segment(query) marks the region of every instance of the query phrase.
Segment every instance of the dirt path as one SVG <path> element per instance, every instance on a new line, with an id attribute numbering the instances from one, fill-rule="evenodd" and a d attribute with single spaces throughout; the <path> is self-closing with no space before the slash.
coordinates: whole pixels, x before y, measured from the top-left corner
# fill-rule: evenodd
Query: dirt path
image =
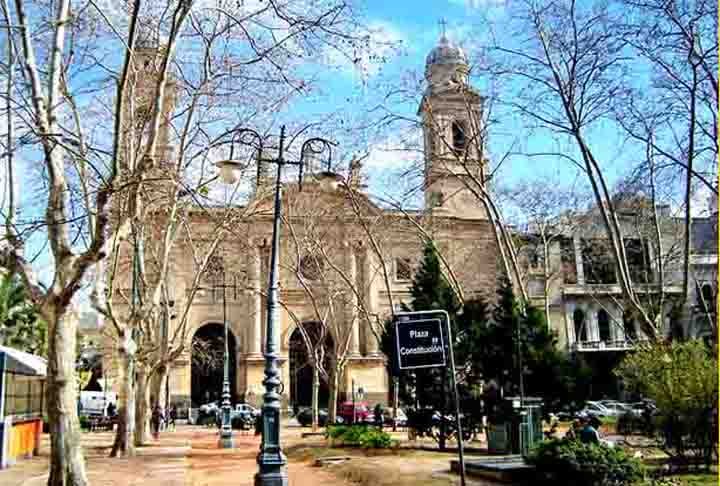
<path id="1" fill-rule="evenodd" d="M 226 485 L 241 486 L 252 486 L 254 482 L 254 476 L 257 471 L 256 455 L 259 449 L 259 438 L 252 435 L 242 435 L 238 433 L 234 436 L 235 442 L 235 448 L 231 450 L 221 450 L 216 447 L 217 436 L 211 431 L 197 430 L 190 439 L 192 446 L 187 458 L 188 465 L 187 486 L 222 486 Z M 321 468 L 313 467 L 310 463 L 292 461 L 288 467 L 289 485 L 294 486 L 311 486 L 328 484 L 343 486 L 349 486 L 350 483 L 344 482 Z M 299 434 L 290 433 L 289 441 L 293 442 L 299 439 Z"/>
<path id="2" fill-rule="evenodd" d="M 159 440 L 139 449 L 137 457 L 126 459 L 111 459 L 107 457 L 113 434 L 107 432 L 85 433 L 82 437 L 89 479 L 92 486 L 252 486 L 257 469 L 256 456 L 259 449 L 259 437 L 235 430 L 235 449 L 227 450 L 217 449 L 217 430 L 193 426 L 180 426 L 176 431 L 162 432 Z M 329 450 L 321 438 L 303 439 L 301 434 L 305 429 L 290 426 L 282 428 L 283 445 L 292 455 L 288 468 L 289 486 L 313 486 L 326 484 L 336 486 L 364 485 L 373 486 L 450 486 L 458 483 L 458 477 L 448 473 L 450 455 L 431 452 L 413 451 L 402 451 L 398 454 L 367 455 L 359 450 Z M 9 469 L 0 471 L 0 486 L 43 486 L 47 480 L 49 443 L 45 436 L 39 457 L 20 461 Z M 347 464 L 328 467 L 314 467 L 311 462 L 317 450 L 323 455 L 350 455 L 354 458 Z M 468 484 L 484 484 L 476 481 Z"/>
<path id="3" fill-rule="evenodd" d="M 165 433 L 160 440 L 138 450 L 138 456 L 128 459 L 108 458 L 113 436 L 111 432 L 85 433 L 82 438 L 86 461 L 88 480 L 92 486 L 186 486 L 186 456 L 189 450 L 189 442 L 182 431 Z M 47 484 L 49 455 L 49 438 L 46 434 L 43 438 L 39 456 L 29 459 L 21 460 L 8 469 L 0 471 L 0 486 L 39 486 Z"/>

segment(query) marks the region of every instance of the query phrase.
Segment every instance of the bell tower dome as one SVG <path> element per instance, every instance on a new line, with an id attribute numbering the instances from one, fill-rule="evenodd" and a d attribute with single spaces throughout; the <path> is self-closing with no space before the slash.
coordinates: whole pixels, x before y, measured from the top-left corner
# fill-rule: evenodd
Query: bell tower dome
<path id="1" fill-rule="evenodd" d="M 446 35 L 443 22 L 443 30 L 436 46 L 431 50 L 426 59 L 425 74 L 427 86 L 417 114 L 422 118 L 424 137 L 425 169 L 425 210 L 436 214 L 464 219 L 487 219 L 486 212 L 477 196 L 478 184 L 485 186 L 484 135 L 482 120 L 483 97 L 469 84 L 470 69 L 467 57 L 462 48 L 452 42 Z"/>

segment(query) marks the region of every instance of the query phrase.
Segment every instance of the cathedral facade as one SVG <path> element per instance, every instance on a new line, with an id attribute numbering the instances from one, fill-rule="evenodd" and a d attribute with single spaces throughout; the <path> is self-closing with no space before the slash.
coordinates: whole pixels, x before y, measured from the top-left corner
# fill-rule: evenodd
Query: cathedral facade
<path id="1" fill-rule="evenodd" d="M 410 285 L 426 243 L 430 238 L 439 250 L 446 276 L 465 298 L 493 295 L 497 283 L 498 255 L 491 225 L 471 186 L 485 183 L 483 150 L 479 137 L 483 99 L 468 82 L 468 60 L 462 50 L 443 36 L 426 58 L 427 87 L 418 111 L 424 132 L 424 206 L 411 212 L 374 205 L 362 183 L 362 166 L 353 164 L 345 175 L 319 170 L 311 171 L 300 188 L 297 183 L 282 184 L 283 219 L 280 236 L 280 321 L 278 331 L 283 398 L 288 405 L 308 405 L 311 397 L 312 370 L 307 351 L 322 339 L 321 402 L 326 397 L 328 385 L 336 386 L 340 401 L 350 396 L 353 388 L 363 390 L 366 401 L 388 403 L 391 389 L 378 337 L 384 322 L 410 298 Z M 184 408 L 219 399 L 222 367 L 213 367 L 207 346 L 223 341 L 222 325 L 225 320 L 229 327 L 230 374 L 233 400 L 257 404 L 261 402 L 267 318 L 266 291 L 268 286 L 274 188 L 266 168 L 260 168 L 248 206 L 233 209 L 244 213 L 214 252 L 198 290 L 192 290 L 196 270 L 188 243 L 180 243 L 173 251 L 170 285 L 174 309 L 182 309 L 191 298 L 183 353 L 171 364 L 166 382 L 170 402 Z M 207 210 L 192 212 L 189 224 L 210 238 L 214 230 Z M 193 353 L 208 354 L 201 359 Z"/>

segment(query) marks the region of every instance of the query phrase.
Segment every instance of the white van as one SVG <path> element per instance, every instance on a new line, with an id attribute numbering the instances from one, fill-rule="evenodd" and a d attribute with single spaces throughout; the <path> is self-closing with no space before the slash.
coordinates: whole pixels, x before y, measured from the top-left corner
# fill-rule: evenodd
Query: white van
<path id="1" fill-rule="evenodd" d="M 113 392 L 93 391 L 82 391 L 80 399 L 81 405 L 80 414 L 87 416 L 101 416 L 105 415 L 108 403 L 114 403 L 117 407 L 117 393 Z"/>

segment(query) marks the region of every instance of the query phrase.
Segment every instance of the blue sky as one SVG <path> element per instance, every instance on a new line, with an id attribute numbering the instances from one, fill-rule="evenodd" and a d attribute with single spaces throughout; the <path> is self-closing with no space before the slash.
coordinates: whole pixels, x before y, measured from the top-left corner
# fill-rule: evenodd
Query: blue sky
<path id="1" fill-rule="evenodd" d="M 397 49 L 378 47 L 377 53 L 387 58 L 383 64 L 359 63 L 372 66 L 365 72 L 342 63 L 330 69 L 318 80 L 320 96 L 293 102 L 286 110 L 302 117 L 320 118 L 328 113 L 343 112 L 348 119 L 358 118 L 389 89 L 401 85 L 408 79 L 422 79 L 426 54 L 435 46 L 440 33 L 439 20 L 446 19 L 448 38 L 464 48 L 473 62 L 482 48 L 490 43 L 489 32 L 494 32 L 496 42 L 517 48 L 521 36 L 513 31 L 509 0 L 444 0 L 390 1 L 371 0 L 363 3 L 363 14 L 376 39 L 396 43 Z M 495 125 L 489 130 L 491 166 L 507 152 L 559 152 L 577 156 L 576 144 L 546 131 L 529 131 L 524 121 L 508 111 L 497 109 Z M 374 133 L 359 137 L 356 132 L 345 136 L 336 133 L 337 138 L 355 143 L 360 137 L 372 155 L 368 158 L 371 190 L 382 194 L 397 190 L 397 182 L 387 183 L 393 168 L 400 168 L 413 156 L 395 150 L 404 144 L 397 142 L 408 135 L 400 128 L 389 127 L 381 134 Z M 624 134 L 609 122 L 599 122 L 588 133 L 591 146 L 602 163 L 609 184 L 613 186 L 623 178 L 637 162 L 636 157 L 644 152 L 627 144 Z M 551 177 L 561 185 L 572 186 L 578 179 L 578 171 L 571 163 L 555 158 L 531 158 L 521 153 L 508 158 L 498 173 L 498 185 L 512 186 L 524 181 Z M 493 80 L 474 63 L 472 81 L 482 94 L 492 96 L 490 90 Z M 415 116 L 417 100 L 393 107 L 410 118 Z M 644 84 L 649 80 L 638 72 L 642 63 L 636 62 L 634 68 L 635 79 Z M 698 208 L 705 205 L 706 193 L 702 192 L 697 196 Z M 509 83 L 504 87 L 503 97 L 519 87 Z"/>
<path id="2" fill-rule="evenodd" d="M 346 126 L 355 126 L 362 121 L 372 121 L 374 114 L 368 112 L 389 89 L 422 79 L 426 55 L 435 46 L 440 34 L 440 19 L 446 19 L 448 37 L 465 48 L 472 60 L 478 49 L 485 41 L 489 27 L 494 27 L 500 41 L 512 46 L 516 41 L 509 28 L 508 6 L 501 0 L 423 0 L 409 1 L 372 0 L 362 2 L 361 13 L 376 42 L 373 54 L 383 58 L 385 62 L 375 62 L 367 52 L 359 57 L 360 70 L 346 60 L 328 53 L 331 67 L 316 69 L 317 78 L 316 89 L 310 96 L 299 98 L 288 104 L 280 117 L 280 121 L 316 121 L 328 116 L 346 119 Z M 402 152 L 403 139 L 409 136 L 406 124 L 395 124 L 378 131 L 371 128 L 362 132 L 357 130 L 337 131 L 326 135 L 340 142 L 337 158 L 346 163 L 355 152 L 369 152 L 366 166 L 371 191 L 380 197 L 397 194 L 410 188 L 412 183 L 396 176 L 419 158 L 419 154 Z M 492 165 L 514 144 L 515 151 L 547 151 L 576 152 L 573 145 L 553 138 L 546 132 L 529 133 L 521 120 L 507 112 L 498 112 L 496 125 L 491 128 L 489 153 Z M 510 186 L 540 178 L 550 178 L 568 186 L 577 182 L 577 172 L 568 162 L 517 155 L 508 159 L 499 172 L 497 179 L 499 186 Z M 632 161 L 618 131 L 606 125 L 597 128 L 591 139 L 594 148 L 607 167 L 610 183 L 614 184 L 626 171 Z M 474 66 L 473 83 L 486 95 L 493 80 Z M 405 103 L 395 103 L 392 108 L 412 119 L 417 109 L 417 98 Z M 40 180 L 27 181 L 24 189 L 40 190 Z M 31 245 L 33 249 L 41 249 L 43 242 L 38 240 Z M 30 191 L 24 191 L 26 196 L 33 197 Z"/>
<path id="3" fill-rule="evenodd" d="M 286 110 L 307 118 L 321 118 L 331 112 L 346 112 L 348 118 L 358 117 L 371 106 L 388 90 L 401 84 L 408 78 L 422 79 L 426 55 L 436 44 L 441 32 L 440 20 L 445 19 L 448 38 L 465 48 L 471 59 L 481 45 L 490 41 L 483 37 L 484 27 L 493 23 L 501 31 L 506 18 L 506 6 L 502 0 L 450 0 L 388 1 L 373 0 L 363 3 L 363 13 L 376 39 L 395 43 L 396 48 L 378 46 L 377 52 L 385 57 L 385 63 L 361 62 L 362 67 L 370 66 L 366 73 L 347 64 L 339 63 L 318 80 L 320 94 L 304 100 L 296 100 Z M 371 190 L 386 194 L 390 192 L 386 183 L 389 173 L 417 155 L 405 154 L 397 150 L 403 145 L 396 140 L 408 136 L 399 125 L 395 134 L 391 126 L 380 136 L 367 134 L 363 141 L 369 145 L 365 149 L 372 152 L 367 169 L 371 178 Z M 498 158 L 515 144 L 515 150 L 544 151 L 550 146 L 557 148 L 556 142 L 543 135 L 528 135 L 519 139 L 517 134 L 524 131 L 520 121 L 504 115 L 495 129 L 490 130 L 491 158 Z M 512 185 L 514 180 L 565 174 L 558 179 L 575 180 L 575 170 L 567 164 L 557 164 L 553 161 L 512 157 L 500 172 L 503 182 Z M 394 104 L 394 108 L 409 117 L 415 117 L 418 102 L 412 101 L 402 105 Z M 475 68 L 472 81 L 481 91 L 493 81 Z M 618 148 L 618 142 L 610 133 L 604 137 L 609 147 Z M 616 159 L 617 154 L 610 152 L 606 155 Z M 508 36 L 507 42 L 513 43 L 512 37 Z M 378 145 L 388 150 L 377 150 Z"/>

